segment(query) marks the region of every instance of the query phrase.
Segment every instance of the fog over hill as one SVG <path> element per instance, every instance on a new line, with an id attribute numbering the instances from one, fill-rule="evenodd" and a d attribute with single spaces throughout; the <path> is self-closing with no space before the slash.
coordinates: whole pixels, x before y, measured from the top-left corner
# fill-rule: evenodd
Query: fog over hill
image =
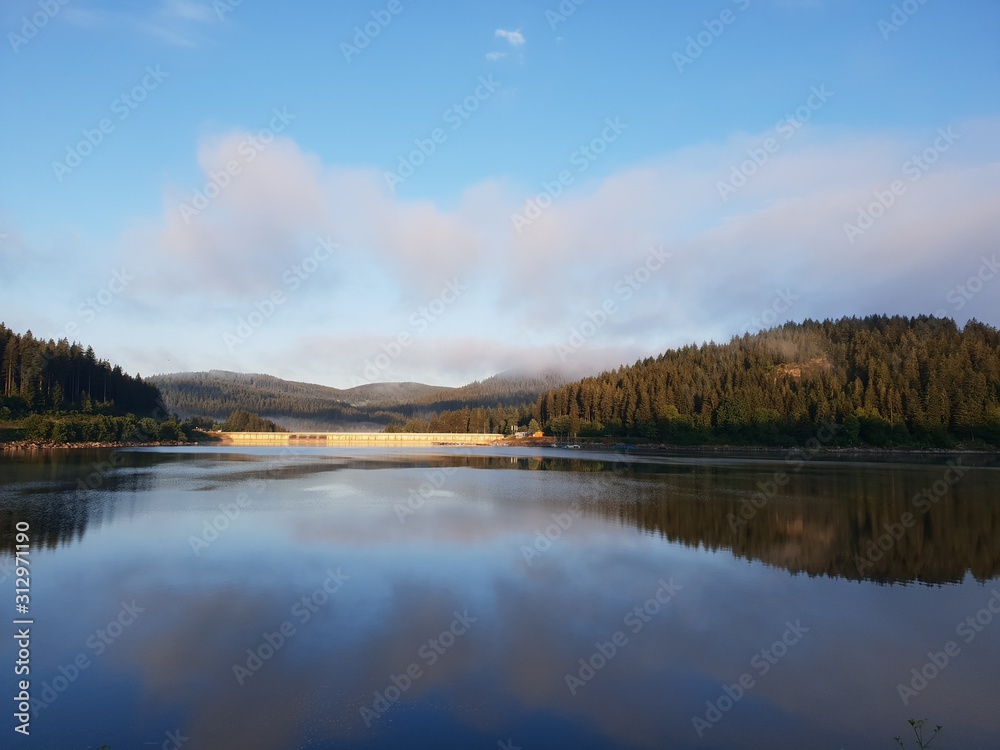
<path id="1" fill-rule="evenodd" d="M 444 410 L 502 406 L 506 407 L 535 402 L 542 393 L 568 382 L 567 378 L 554 371 L 531 375 L 507 372 L 459 387 L 449 387 L 407 382 L 371 383 L 343 389 L 314 384 L 289 381 L 263 374 L 211 370 L 206 372 L 190 372 L 159 375 L 149 378 L 160 390 L 168 410 L 182 417 L 201 415 L 221 420 L 237 409 L 252 411 L 275 421 L 288 429 L 336 431 L 381 430 L 389 423 Z"/>

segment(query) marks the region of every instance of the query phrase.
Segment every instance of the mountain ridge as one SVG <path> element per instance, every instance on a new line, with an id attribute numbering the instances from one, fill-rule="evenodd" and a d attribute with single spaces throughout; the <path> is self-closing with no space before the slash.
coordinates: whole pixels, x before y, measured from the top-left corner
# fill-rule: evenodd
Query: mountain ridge
<path id="1" fill-rule="evenodd" d="M 345 389 L 284 379 L 262 373 L 240 373 L 223 369 L 155 375 L 148 378 L 160 391 L 168 410 L 182 417 L 205 416 L 221 420 L 237 409 L 253 411 L 290 429 L 344 430 L 381 429 L 393 422 L 403 422 L 417 416 L 427 417 L 434 412 L 467 408 L 512 407 L 536 401 L 541 394 L 568 381 L 566 377 L 554 371 L 531 375 L 510 372 L 502 373 L 458 387 L 440 386 L 414 382 L 384 382 L 364 384 Z"/>

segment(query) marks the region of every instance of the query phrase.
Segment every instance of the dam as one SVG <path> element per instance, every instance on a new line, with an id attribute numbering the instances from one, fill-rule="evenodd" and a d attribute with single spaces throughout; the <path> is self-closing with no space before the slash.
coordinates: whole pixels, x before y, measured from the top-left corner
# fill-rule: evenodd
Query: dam
<path id="1" fill-rule="evenodd" d="M 341 445 L 385 447 L 447 445 L 492 445 L 502 440 L 503 436 L 499 434 L 469 433 L 426 433 L 344 432 L 212 432 L 213 436 L 221 438 L 224 444 L 241 445 L 272 445 L 305 444 L 335 446 Z"/>

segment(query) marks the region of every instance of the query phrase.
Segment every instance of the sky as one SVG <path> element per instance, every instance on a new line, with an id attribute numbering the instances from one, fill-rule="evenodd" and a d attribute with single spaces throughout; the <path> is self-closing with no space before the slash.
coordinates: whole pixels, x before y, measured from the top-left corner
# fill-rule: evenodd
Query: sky
<path id="1" fill-rule="evenodd" d="M 680 3 L 580 0 L 451 2 L 407 0 L 276 3 L 259 0 L 154 0 L 126 3 L 92 0 L 5 0 L 0 11 L 0 319 L 16 331 L 79 341 L 134 374 L 223 369 L 346 387 L 384 380 L 458 385 L 508 370 L 592 373 L 689 344 L 723 340 L 784 322 L 874 314 L 933 314 L 1000 325 L 1000 5 L 992 0 L 720 0 Z"/>

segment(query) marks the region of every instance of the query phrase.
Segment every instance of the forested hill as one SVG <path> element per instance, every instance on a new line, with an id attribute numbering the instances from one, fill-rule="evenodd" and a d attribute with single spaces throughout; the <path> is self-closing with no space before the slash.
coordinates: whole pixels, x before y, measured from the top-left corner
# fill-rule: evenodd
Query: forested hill
<path id="1" fill-rule="evenodd" d="M 526 403 L 534 404 L 542 393 L 565 382 L 565 378 L 554 372 L 531 375 L 504 373 L 457 388 L 411 383 L 374 383 L 343 389 L 283 380 L 269 375 L 235 373 L 224 371 L 210 371 L 153 376 L 150 380 L 159 387 L 169 410 L 185 417 L 201 415 L 222 419 L 237 409 L 255 412 L 274 420 L 289 429 L 380 429 L 390 422 L 403 422 L 415 417 L 427 419 L 437 412 L 453 409 L 472 410 L 498 406 L 513 407 Z"/>
<path id="2" fill-rule="evenodd" d="M 554 370 L 548 370 L 535 374 L 518 373 L 514 371 L 504 372 L 481 381 L 477 381 L 458 388 L 448 389 L 417 399 L 412 402 L 433 410 L 470 407 L 487 407 L 499 404 L 505 407 L 515 406 L 535 402 L 539 395 L 565 384 L 569 380 L 559 372 Z"/>
<path id="3" fill-rule="evenodd" d="M 195 372 L 153 376 L 150 380 L 159 386 L 168 409 L 184 417 L 199 415 L 211 417 L 221 421 L 235 410 L 253 412 L 277 421 L 287 429 L 325 429 L 346 422 L 362 425 L 376 425 L 405 415 L 384 413 L 380 408 L 355 408 L 345 397 L 345 391 L 324 386 L 283 380 L 269 375 L 238 373 L 214 370 L 206 372 Z"/>
<path id="4" fill-rule="evenodd" d="M 147 416 L 157 411 L 159 392 L 153 384 L 123 372 L 121 367 L 97 358 L 92 348 L 62 339 L 58 341 L 37 339 L 29 331 L 21 336 L 0 323 L 0 418 L 20 417 L 32 413 L 69 411 L 98 412 L 105 414 Z"/>
<path id="5" fill-rule="evenodd" d="M 678 442 L 728 442 L 774 444 L 801 442 L 817 434 L 822 423 L 834 422 L 842 427 L 832 444 L 905 445 L 945 445 L 977 439 L 1000 443 L 1000 331 L 972 320 L 961 330 L 950 319 L 873 316 L 818 322 L 809 320 L 734 339 L 727 343 L 685 347 L 549 391 L 537 402 L 541 423 L 554 434 L 633 435 Z"/>

